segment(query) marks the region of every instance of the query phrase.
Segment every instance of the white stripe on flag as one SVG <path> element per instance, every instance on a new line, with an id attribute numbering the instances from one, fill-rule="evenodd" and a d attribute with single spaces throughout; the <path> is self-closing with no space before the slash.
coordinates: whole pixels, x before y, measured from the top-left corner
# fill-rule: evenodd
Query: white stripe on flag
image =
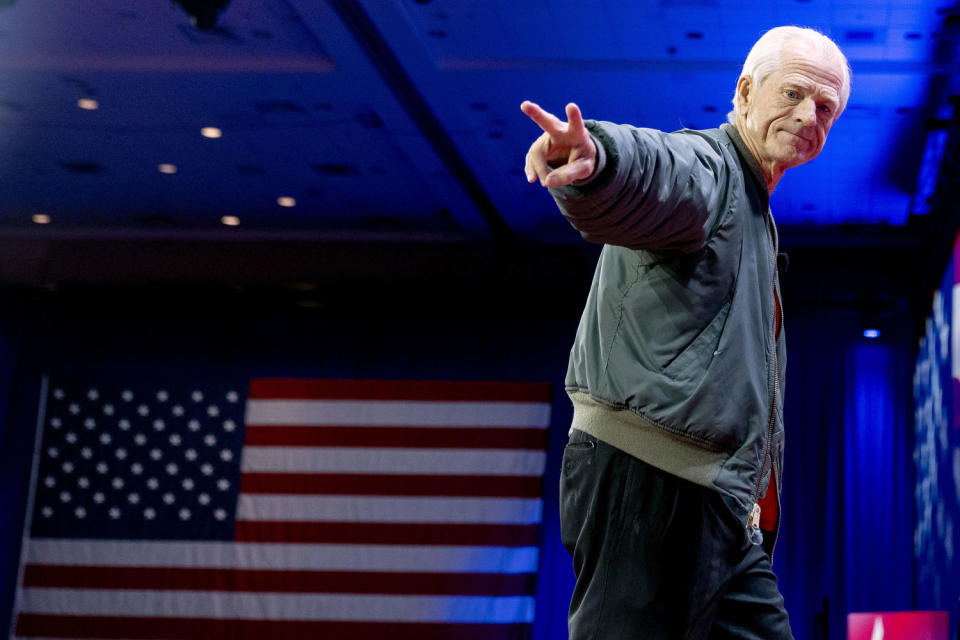
<path id="1" fill-rule="evenodd" d="M 428 497 L 386 497 L 240 494 L 237 510 L 237 521 L 343 522 L 430 523 L 539 524 L 542 516 L 542 503 L 541 499 L 460 497 L 454 498 Z"/>
<path id="2" fill-rule="evenodd" d="M 488 597 L 484 596 L 430 596 L 260 593 L 196 591 L 96 590 L 42 588 L 24 588 L 21 613 L 90 616 L 168 616 L 175 611 L 177 617 L 260 620 L 303 620 L 465 623 L 532 623 L 534 614 L 534 598 L 527 596 Z"/>
<path id="3" fill-rule="evenodd" d="M 189 542 L 68 540 L 32 539 L 28 547 L 27 562 L 33 564 L 79 566 L 130 566 L 187 568 L 258 569 L 346 570 L 399 572 L 528 573 L 538 571 L 538 547 L 522 547 L 390 545 L 294 544 L 243 543 L 195 541 Z"/>
<path id="4" fill-rule="evenodd" d="M 449 427 L 462 426 L 485 427 L 548 427 L 551 407 L 548 403 L 516 402 L 453 402 L 431 401 L 384 401 L 368 400 L 358 401 L 322 400 L 249 400 L 247 404 L 246 423 L 250 425 L 355 426 L 384 426 Z"/>
<path id="5" fill-rule="evenodd" d="M 266 447 L 250 446 L 243 449 L 241 468 L 243 472 L 402 474 L 435 475 L 508 475 L 539 476 L 544 473 L 547 452 L 530 450 L 401 449 L 387 448 L 321 447 Z"/>

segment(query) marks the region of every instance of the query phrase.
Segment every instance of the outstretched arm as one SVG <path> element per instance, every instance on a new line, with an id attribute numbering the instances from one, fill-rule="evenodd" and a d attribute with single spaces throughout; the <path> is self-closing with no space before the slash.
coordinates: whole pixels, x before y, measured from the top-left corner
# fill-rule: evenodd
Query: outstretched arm
<path id="1" fill-rule="evenodd" d="M 632 249 L 694 251 L 702 247 L 722 211 L 721 202 L 726 188 L 727 162 L 724 150 L 717 136 L 694 131 L 672 133 L 590 120 L 585 124 L 578 107 L 572 103 L 566 106 L 567 123 L 531 102 L 524 101 L 520 109 L 543 130 L 526 155 L 525 175 L 529 182 L 540 181 L 550 192 L 565 217 L 589 241 L 623 246 Z"/>
<path id="2" fill-rule="evenodd" d="M 588 178 L 594 171 L 597 151 L 591 138 L 584 125 L 581 113 L 576 104 L 571 103 L 566 106 L 567 123 L 565 123 L 533 102 L 525 101 L 521 104 L 521 110 L 537 124 L 544 132 L 530 147 L 526 155 L 525 172 L 528 182 L 533 182 L 539 179 L 543 187 L 555 187 L 567 185 L 577 180 Z"/>

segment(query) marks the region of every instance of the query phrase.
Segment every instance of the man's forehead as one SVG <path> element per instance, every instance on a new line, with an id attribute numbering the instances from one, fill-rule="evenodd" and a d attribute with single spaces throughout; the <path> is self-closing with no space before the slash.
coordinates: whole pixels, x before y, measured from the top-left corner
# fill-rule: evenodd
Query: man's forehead
<path id="1" fill-rule="evenodd" d="M 822 82 L 835 85 L 839 88 L 843 83 L 844 72 L 843 68 L 844 64 L 841 58 L 837 53 L 817 48 L 810 47 L 799 41 L 794 41 L 784 45 L 781 54 L 781 70 L 787 73 L 794 71 L 805 72 L 814 75 Z"/>
<path id="2" fill-rule="evenodd" d="M 806 73 L 800 70 L 785 70 L 780 79 L 780 84 L 787 85 L 793 85 L 804 89 L 808 91 L 814 91 L 823 96 L 839 100 L 842 82 L 841 78 L 830 75 L 825 75 Z"/>
<path id="3" fill-rule="evenodd" d="M 814 83 L 822 90 L 826 89 L 831 93 L 839 94 L 843 84 L 843 76 L 842 63 L 837 56 L 801 50 L 790 51 L 784 48 L 779 70 L 782 81 L 787 81 L 813 88 Z"/>

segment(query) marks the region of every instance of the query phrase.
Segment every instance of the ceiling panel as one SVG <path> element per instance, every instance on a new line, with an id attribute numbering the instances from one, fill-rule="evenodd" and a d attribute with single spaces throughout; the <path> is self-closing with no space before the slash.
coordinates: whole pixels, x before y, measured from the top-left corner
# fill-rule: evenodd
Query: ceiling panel
<path id="1" fill-rule="evenodd" d="M 392 234 L 397 238 L 489 239 L 501 224 L 526 241 L 578 242 L 543 189 L 523 180 L 523 156 L 538 130 L 518 109 L 528 98 L 559 114 L 568 101 L 578 102 L 587 117 L 665 129 L 712 127 L 724 122 L 742 60 L 758 35 L 776 24 L 805 24 L 830 32 L 847 53 L 854 71 L 852 99 L 820 158 L 787 174 L 772 200 L 780 223 L 904 225 L 925 138 L 925 123 L 958 86 L 956 39 L 943 25 L 949 1 L 734 0 L 488 0 L 232 0 L 213 31 L 198 31 L 175 5 L 131 0 L 18 0 L 0 10 L 0 184 L 0 230 L 30 226 L 33 213 L 52 215 L 54 229 L 217 229 L 222 215 L 235 215 L 250 229 Z M 199 136 L 201 126 L 221 127 L 224 137 L 213 141 Z M 98 100 L 98 110 L 79 109 L 80 98 Z M 279 196 L 295 197 L 296 207 L 279 207 Z M 159 163 L 175 164 L 175 175 L 160 174 Z"/>
<path id="2" fill-rule="evenodd" d="M 779 23 L 808 24 L 833 34 L 847 54 L 854 70 L 853 93 L 846 113 L 837 124 L 821 157 L 809 165 L 789 172 L 773 197 L 779 220 L 789 223 L 906 223 L 913 186 L 902 177 L 914 173 L 924 144 L 916 129 L 931 112 L 930 77 L 937 70 L 931 63 L 932 34 L 944 17 L 936 12 L 942 2 L 903 4 L 859 1 L 765 2 L 604 2 L 602 11 L 584 11 L 583 3 L 563 3 L 510 13 L 509 26 L 501 30 L 504 42 L 540 43 L 537 49 L 514 48 L 514 58 L 503 58 L 503 43 L 485 45 L 474 35 L 456 44 L 448 37 L 438 46 L 427 32 L 426 16 L 441 14 L 454 25 L 468 19 L 480 29 L 486 28 L 474 4 L 436 1 L 427 3 L 363 1 L 364 5 L 456 143 L 511 226 L 522 233 L 550 228 L 557 215 L 549 198 L 535 187 L 516 183 L 525 148 L 539 132 L 516 111 L 521 100 L 531 99 L 559 115 L 567 101 L 577 101 L 586 116 L 665 129 L 713 127 L 724 121 L 742 59 L 758 34 Z M 500 1 L 483 5 L 487 20 L 509 13 Z M 603 19 L 610 20 L 610 38 L 603 38 Z M 471 112 L 470 104 L 483 103 L 483 112 Z M 555 30 L 558 21 L 572 28 Z M 570 39 L 589 46 L 569 46 Z M 490 121 L 507 122 L 492 128 Z"/>
<path id="3" fill-rule="evenodd" d="M 0 225 L 29 226 L 32 213 L 52 215 L 56 227 L 218 227 L 222 215 L 237 215 L 247 228 L 311 228 L 335 231 L 382 231 L 489 234 L 488 226 L 361 49 L 325 3 L 311 3 L 309 20 L 286 2 L 233 1 L 223 16 L 221 31 L 201 32 L 190 26 L 186 15 L 171 5 L 156 7 L 130 2 L 102 2 L 91 12 L 85 3 L 40 1 L 0 9 L 0 153 L 0 180 L 9 187 L 0 192 Z M 199 135 L 203 126 L 218 126 L 224 134 L 214 141 Z M 96 98 L 100 108 L 90 112 L 77 107 L 79 98 Z M 160 174 L 159 163 L 175 164 L 175 175 Z M 280 196 L 294 197 L 295 208 L 278 206 Z M 27 33 L 39 35 L 27 48 Z"/>

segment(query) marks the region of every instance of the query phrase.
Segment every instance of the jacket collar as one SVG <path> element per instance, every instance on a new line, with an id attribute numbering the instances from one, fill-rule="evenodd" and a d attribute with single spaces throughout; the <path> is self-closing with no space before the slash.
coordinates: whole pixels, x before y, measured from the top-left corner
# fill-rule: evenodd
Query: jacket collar
<path id="1" fill-rule="evenodd" d="M 747 147 L 735 126 L 728 124 L 723 124 L 720 128 L 726 133 L 734 144 L 739 154 L 761 191 L 767 198 L 769 203 L 769 195 L 765 179 L 759 164 L 756 159 Z"/>

